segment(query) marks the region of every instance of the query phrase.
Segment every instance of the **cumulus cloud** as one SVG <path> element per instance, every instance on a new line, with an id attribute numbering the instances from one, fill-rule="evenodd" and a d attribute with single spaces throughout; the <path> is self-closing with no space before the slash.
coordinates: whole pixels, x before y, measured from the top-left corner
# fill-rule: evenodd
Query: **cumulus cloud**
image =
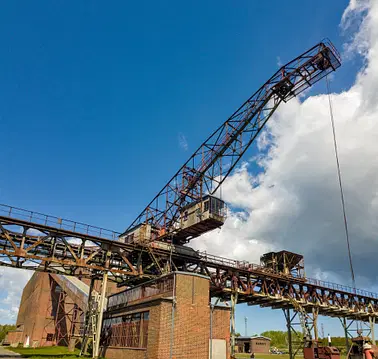
<path id="1" fill-rule="evenodd" d="M 10 324 L 16 322 L 22 291 L 27 282 L 30 278 L 33 272 L 24 270 L 2 267 L 0 267 L 0 324 Z"/>
<path id="2" fill-rule="evenodd" d="M 294 99 L 283 105 L 270 121 L 258 144 L 262 154 L 256 158 L 261 170 L 257 175 L 251 174 L 248 163 L 242 165 L 225 183 L 222 190 L 222 196 L 232 207 L 228 220 L 220 232 L 213 232 L 193 241 L 193 247 L 221 255 L 257 262 L 261 254 L 272 249 L 287 249 L 304 255 L 308 275 L 326 280 L 347 283 L 350 277 L 343 221 L 327 94 L 322 94 L 304 99 Z M 364 57 L 365 63 L 357 75 L 353 86 L 346 91 L 332 94 L 332 98 L 346 204 L 354 266 L 357 277 L 357 286 L 371 287 L 376 279 L 375 267 L 378 251 L 378 80 L 378 1 L 352 1 L 343 14 L 342 25 L 346 32 L 348 26 L 355 26 L 356 33 L 350 34 L 347 49 Z"/>
<path id="3" fill-rule="evenodd" d="M 258 263 L 260 255 L 268 251 L 285 249 L 304 254 L 307 274 L 319 279 L 341 283 L 348 282 L 349 271 L 331 130 L 327 95 L 309 96 L 302 101 L 295 99 L 282 106 L 268 124 L 265 132 L 259 138 L 258 149 L 262 152 L 254 160 L 261 168 L 261 173 L 252 176 L 249 163 L 242 164 L 222 187 L 222 196 L 232 208 L 223 229 L 214 231 L 192 241 L 192 247 L 211 253 Z M 378 138 L 378 1 L 351 0 L 341 20 L 341 25 L 345 32 L 350 34 L 344 50 L 346 55 L 359 54 L 365 61 L 352 87 L 345 92 L 332 94 L 339 151 L 349 225 L 353 258 L 358 286 L 378 291 L 374 283 L 376 279 L 375 268 L 378 252 L 378 147 L 376 143 Z M 32 272 L 0 267 L 0 323 L 15 322 L 22 290 Z M 181 149 L 188 150 L 188 144 L 184 135 L 179 133 L 178 139 Z"/>

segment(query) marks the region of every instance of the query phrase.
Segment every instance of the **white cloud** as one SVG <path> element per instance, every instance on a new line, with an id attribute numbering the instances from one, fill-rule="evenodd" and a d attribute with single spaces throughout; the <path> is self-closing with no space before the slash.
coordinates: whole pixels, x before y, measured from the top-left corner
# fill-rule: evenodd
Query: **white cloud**
<path id="1" fill-rule="evenodd" d="M 0 267 L 0 324 L 8 324 L 15 323 L 17 318 L 18 310 L 23 289 L 27 282 L 30 278 L 33 272 L 26 270 L 17 269 L 2 267 Z"/>
<path id="2" fill-rule="evenodd" d="M 267 154 L 258 158 L 264 172 L 255 177 L 249 173 L 247 164 L 242 165 L 222 187 L 222 196 L 235 208 L 222 228 L 193 241 L 191 245 L 214 254 L 258 263 L 261 254 L 270 250 L 288 249 L 304 254 L 308 274 L 319 279 L 337 282 L 347 282 L 349 277 L 347 256 L 336 171 L 327 99 L 326 95 L 308 97 L 303 103 L 294 99 L 282 106 L 277 114 L 270 120 L 266 132 L 260 136 L 259 147 Z M 351 237 L 351 242 L 358 286 L 373 289 L 373 284 L 376 279 L 375 268 L 378 252 L 378 89 L 378 1 L 351 1 L 343 16 L 342 25 L 344 29 L 356 27 L 357 31 L 353 34 L 346 48 L 347 53 L 361 54 L 365 59 L 365 65 L 357 76 L 355 84 L 347 91 L 333 95 L 333 101 L 341 165 Z M 15 322 L 22 289 L 33 272 L 0 267 L 0 323 Z M 189 149 L 185 135 L 179 134 L 179 146 L 185 150 Z"/>
<path id="3" fill-rule="evenodd" d="M 188 143 L 187 139 L 185 135 L 181 133 L 179 133 L 178 136 L 178 140 L 180 148 L 184 150 L 185 151 L 189 150 L 188 149 Z"/>
<path id="4" fill-rule="evenodd" d="M 257 262 L 261 254 L 271 249 L 285 249 L 304 254 L 308 275 L 327 280 L 348 283 L 350 277 L 335 159 L 327 94 L 309 97 L 302 102 L 295 98 L 282 106 L 269 123 L 265 133 L 260 138 L 259 149 L 266 149 L 258 162 L 263 171 L 258 175 L 253 177 L 248 171 L 248 165 L 244 164 L 225 183 L 222 190 L 222 197 L 235 208 L 221 231 L 210 233 L 192 242 L 194 247 L 221 255 Z M 356 1 L 352 0 L 345 12 L 342 21 L 344 29 L 357 21 L 357 32 L 351 35 L 348 50 L 365 56 L 365 64 L 356 77 L 355 84 L 347 91 L 332 95 L 336 129 L 349 225 L 352 252 L 358 286 L 370 287 L 376 278 L 375 264 L 378 253 L 378 81 L 378 1 Z"/>

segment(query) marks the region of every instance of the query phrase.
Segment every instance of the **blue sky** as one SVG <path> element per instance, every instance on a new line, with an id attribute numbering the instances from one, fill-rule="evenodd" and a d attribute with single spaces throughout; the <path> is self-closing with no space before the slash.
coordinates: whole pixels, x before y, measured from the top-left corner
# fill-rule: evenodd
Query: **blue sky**
<path id="1" fill-rule="evenodd" d="M 339 22 L 348 0 L 308 2 L 296 0 L 285 3 L 281 1 L 258 2 L 202 1 L 129 2 L 115 1 L 110 3 L 61 1 L 15 2 L 2 2 L 0 6 L 0 41 L 2 48 L 0 59 L 0 119 L 2 139 L 0 202 L 120 231 L 126 228 L 197 146 L 271 75 L 278 67 L 277 62 L 287 62 L 327 36 L 340 48 L 345 39 L 340 32 Z M 244 328 L 244 315 L 249 316 L 250 332 L 260 332 L 265 329 L 284 328 L 283 315 L 267 310 L 253 310 L 243 307 L 238 312 L 237 324 L 240 331 Z M 332 84 L 335 90 L 346 88 L 353 82 L 358 62 L 345 63 Z M 314 93 L 324 90 L 324 83 L 314 88 Z M 187 142 L 187 150 L 180 143 L 184 136 Z"/>

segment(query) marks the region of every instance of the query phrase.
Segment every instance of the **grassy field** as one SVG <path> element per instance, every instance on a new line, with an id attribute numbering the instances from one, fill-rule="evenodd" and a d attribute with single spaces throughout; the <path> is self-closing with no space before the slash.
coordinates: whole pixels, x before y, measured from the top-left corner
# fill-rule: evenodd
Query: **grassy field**
<path id="1" fill-rule="evenodd" d="M 289 359 L 289 355 L 287 354 L 276 355 L 274 354 L 255 354 L 255 359 Z M 244 359 L 249 358 L 250 358 L 250 354 L 244 354 L 240 353 L 242 354 L 237 354 L 236 358 Z M 300 356 L 297 357 L 300 358 Z"/>
<path id="2" fill-rule="evenodd" d="M 79 350 L 77 350 L 73 353 L 68 351 L 68 347 L 57 347 L 31 348 L 13 348 L 7 347 L 7 349 L 18 353 L 25 357 L 32 359 L 46 359 L 50 358 L 63 359 L 78 359 Z M 289 355 L 286 354 L 282 355 L 259 354 L 254 356 L 257 359 L 289 359 Z M 238 354 L 235 358 L 242 359 L 250 358 L 250 354 Z"/>
<path id="3" fill-rule="evenodd" d="M 62 347 L 57 346 L 53 347 L 31 348 L 13 348 L 7 347 L 7 349 L 20 354 L 24 357 L 35 359 L 61 358 L 62 359 L 75 359 L 79 358 L 78 353 L 79 355 L 79 350 L 75 350 L 75 352 L 69 352 L 67 347 Z"/>
<path id="4" fill-rule="evenodd" d="M 83 357 L 79 357 L 79 350 L 77 350 L 73 353 L 68 351 L 68 347 L 54 347 L 34 348 L 36 349 L 28 348 L 13 348 L 7 347 L 8 350 L 11 350 L 20 354 L 24 357 L 32 359 L 46 359 L 50 358 L 63 359 L 77 359 Z M 278 355 L 270 354 L 255 354 L 255 359 L 289 359 L 289 355 L 287 354 Z M 250 358 L 250 354 L 237 354 L 236 358 L 241 359 L 245 359 Z M 295 357 L 299 359 L 303 356 L 299 354 Z M 346 356 L 341 356 L 342 359 Z"/>
<path id="5" fill-rule="evenodd" d="M 276 355 L 274 354 L 255 354 L 255 359 L 289 359 L 289 354 Z M 245 359 L 250 358 L 250 354 L 238 354 L 237 353 L 236 358 L 241 359 Z M 303 355 L 300 353 L 299 353 L 294 357 L 298 359 L 303 359 Z M 345 359 L 346 356 L 345 355 L 341 355 L 341 359 Z"/>

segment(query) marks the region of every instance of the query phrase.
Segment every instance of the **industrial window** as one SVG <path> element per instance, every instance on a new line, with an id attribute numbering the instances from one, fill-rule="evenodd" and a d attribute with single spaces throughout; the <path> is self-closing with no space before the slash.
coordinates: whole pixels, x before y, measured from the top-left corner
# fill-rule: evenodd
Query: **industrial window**
<path id="1" fill-rule="evenodd" d="M 53 341 L 54 337 L 54 334 L 52 333 L 48 333 L 46 339 L 46 341 L 50 342 Z"/>
<path id="2" fill-rule="evenodd" d="M 211 202 L 210 207 L 210 213 L 212 213 L 220 216 L 222 215 L 224 206 L 224 202 L 222 200 L 213 197 L 213 198 L 210 199 Z"/>
<path id="3" fill-rule="evenodd" d="M 132 233 L 128 235 L 125 237 L 125 243 L 132 243 L 134 239 L 134 233 Z"/>
<path id="4" fill-rule="evenodd" d="M 146 348 L 147 346 L 148 327 L 149 317 L 149 312 L 141 312 L 104 320 L 103 342 L 105 346 L 125 347 L 138 348 Z"/>

